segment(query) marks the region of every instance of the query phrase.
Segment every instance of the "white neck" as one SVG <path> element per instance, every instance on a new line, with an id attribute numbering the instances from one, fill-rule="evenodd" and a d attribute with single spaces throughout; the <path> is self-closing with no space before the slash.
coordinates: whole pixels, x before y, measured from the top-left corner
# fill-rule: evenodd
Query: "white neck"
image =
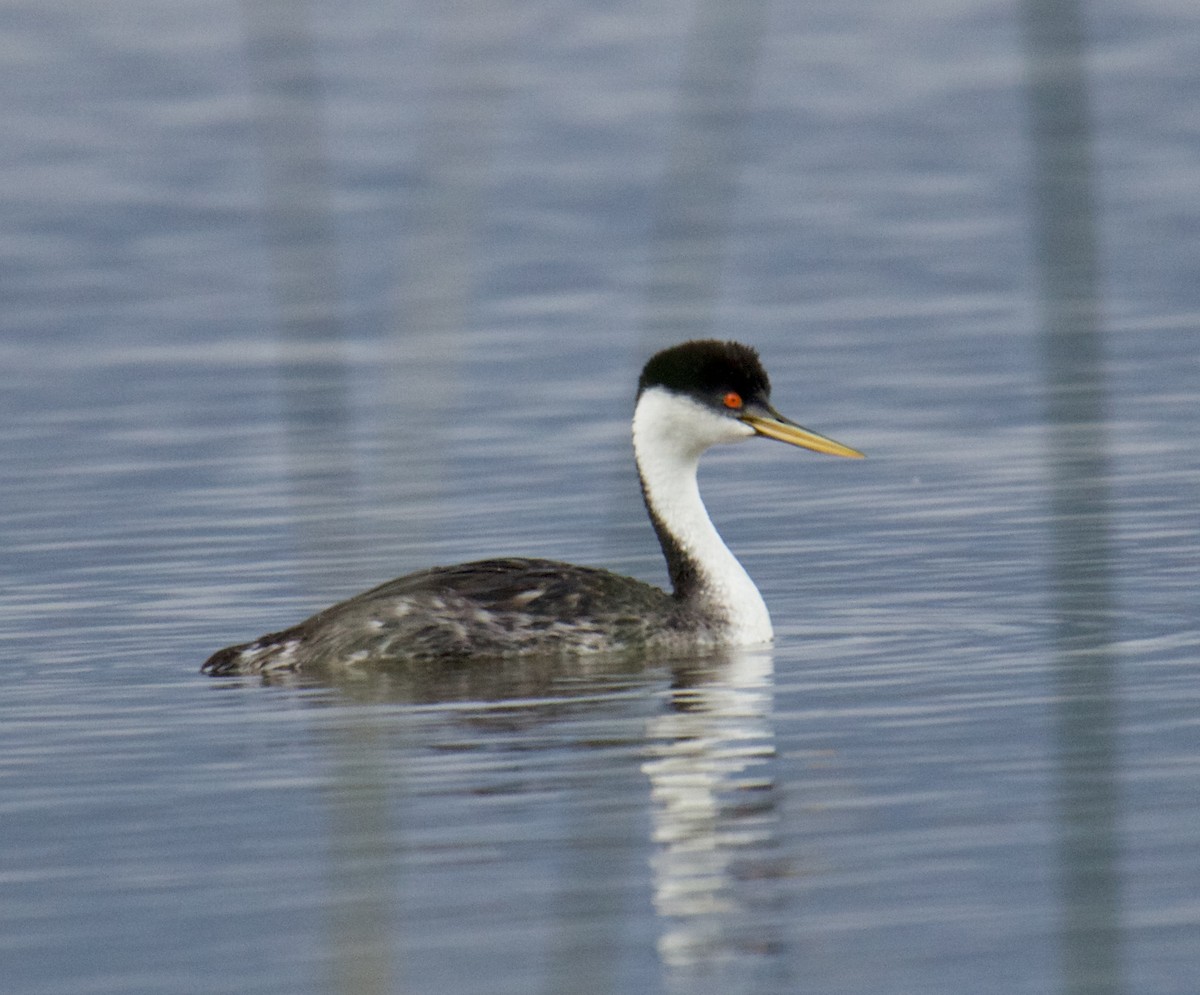
<path id="1" fill-rule="evenodd" d="M 741 441 L 754 435 L 753 430 L 735 419 L 721 416 L 693 401 L 660 388 L 649 388 L 641 394 L 633 418 L 634 451 L 649 510 L 655 521 L 669 561 L 673 553 L 666 546 L 672 543 L 697 574 L 694 589 L 679 592 L 722 617 L 727 625 L 725 637 L 731 644 L 748 645 L 771 641 L 773 632 L 767 608 L 755 584 L 718 534 L 701 499 L 696 473 L 701 454 L 714 443 Z"/>

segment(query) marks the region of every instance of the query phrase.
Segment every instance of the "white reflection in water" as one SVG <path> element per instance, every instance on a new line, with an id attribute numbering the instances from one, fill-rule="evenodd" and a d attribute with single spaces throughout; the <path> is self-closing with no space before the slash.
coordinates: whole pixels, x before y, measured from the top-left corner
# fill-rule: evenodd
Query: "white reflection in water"
<path id="1" fill-rule="evenodd" d="M 696 683 L 678 679 L 670 692 L 669 708 L 649 721 L 647 736 L 649 757 L 642 769 L 650 779 L 655 850 L 652 860 L 654 904 L 663 926 L 657 949 L 668 968 L 696 967 L 737 954 L 750 942 L 744 931 L 761 910 L 751 907 L 738 887 L 741 880 L 769 880 L 774 877 L 768 860 L 776 834 L 773 764 L 775 748 L 771 719 L 773 659 L 767 650 L 737 652 L 718 672 L 706 671 Z M 773 940 L 759 922 L 753 944 L 759 951 Z"/>

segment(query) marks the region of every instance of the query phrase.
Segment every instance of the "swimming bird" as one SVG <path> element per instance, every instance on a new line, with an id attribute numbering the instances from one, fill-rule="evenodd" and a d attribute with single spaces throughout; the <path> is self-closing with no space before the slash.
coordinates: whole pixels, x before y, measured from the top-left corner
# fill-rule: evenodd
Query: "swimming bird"
<path id="1" fill-rule="evenodd" d="M 556 656 L 604 652 L 654 652 L 767 643 L 774 637 L 768 610 L 757 587 L 718 534 L 703 504 L 697 481 L 699 457 L 713 445 L 763 437 L 833 455 L 861 458 L 861 453 L 791 422 L 770 405 L 770 381 L 754 349 L 735 342 L 697 339 L 652 355 L 640 375 L 632 424 L 633 446 L 644 502 L 666 560 L 672 592 L 601 569 L 541 559 L 502 558 L 429 569 L 395 579 L 335 605 L 290 628 L 218 651 L 201 668 L 212 675 L 290 672 L 489 657 Z"/>

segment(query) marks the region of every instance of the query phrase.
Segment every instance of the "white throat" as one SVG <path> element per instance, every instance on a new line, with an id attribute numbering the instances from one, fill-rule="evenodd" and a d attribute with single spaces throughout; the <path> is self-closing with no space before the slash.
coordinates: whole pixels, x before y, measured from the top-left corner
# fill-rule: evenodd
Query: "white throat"
<path id="1" fill-rule="evenodd" d="M 742 441 L 755 435 L 753 429 L 739 421 L 717 414 L 698 403 L 657 386 L 642 391 L 633 417 L 633 445 L 651 515 L 695 571 L 697 584 L 688 595 L 723 618 L 727 627 L 724 637 L 732 644 L 749 645 L 771 641 L 773 634 L 769 613 L 757 587 L 717 533 L 700 496 L 697 473 L 700 455 L 716 443 Z"/>

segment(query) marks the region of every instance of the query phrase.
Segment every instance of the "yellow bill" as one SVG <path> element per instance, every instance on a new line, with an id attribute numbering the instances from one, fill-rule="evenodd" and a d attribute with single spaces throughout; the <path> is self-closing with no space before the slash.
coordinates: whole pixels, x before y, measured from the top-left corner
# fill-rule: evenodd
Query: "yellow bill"
<path id="1" fill-rule="evenodd" d="M 822 453 L 852 458 L 864 458 L 864 454 L 831 439 L 808 430 L 775 413 L 767 415 L 746 412 L 738 416 L 741 420 L 752 427 L 758 434 L 790 444 Z"/>

